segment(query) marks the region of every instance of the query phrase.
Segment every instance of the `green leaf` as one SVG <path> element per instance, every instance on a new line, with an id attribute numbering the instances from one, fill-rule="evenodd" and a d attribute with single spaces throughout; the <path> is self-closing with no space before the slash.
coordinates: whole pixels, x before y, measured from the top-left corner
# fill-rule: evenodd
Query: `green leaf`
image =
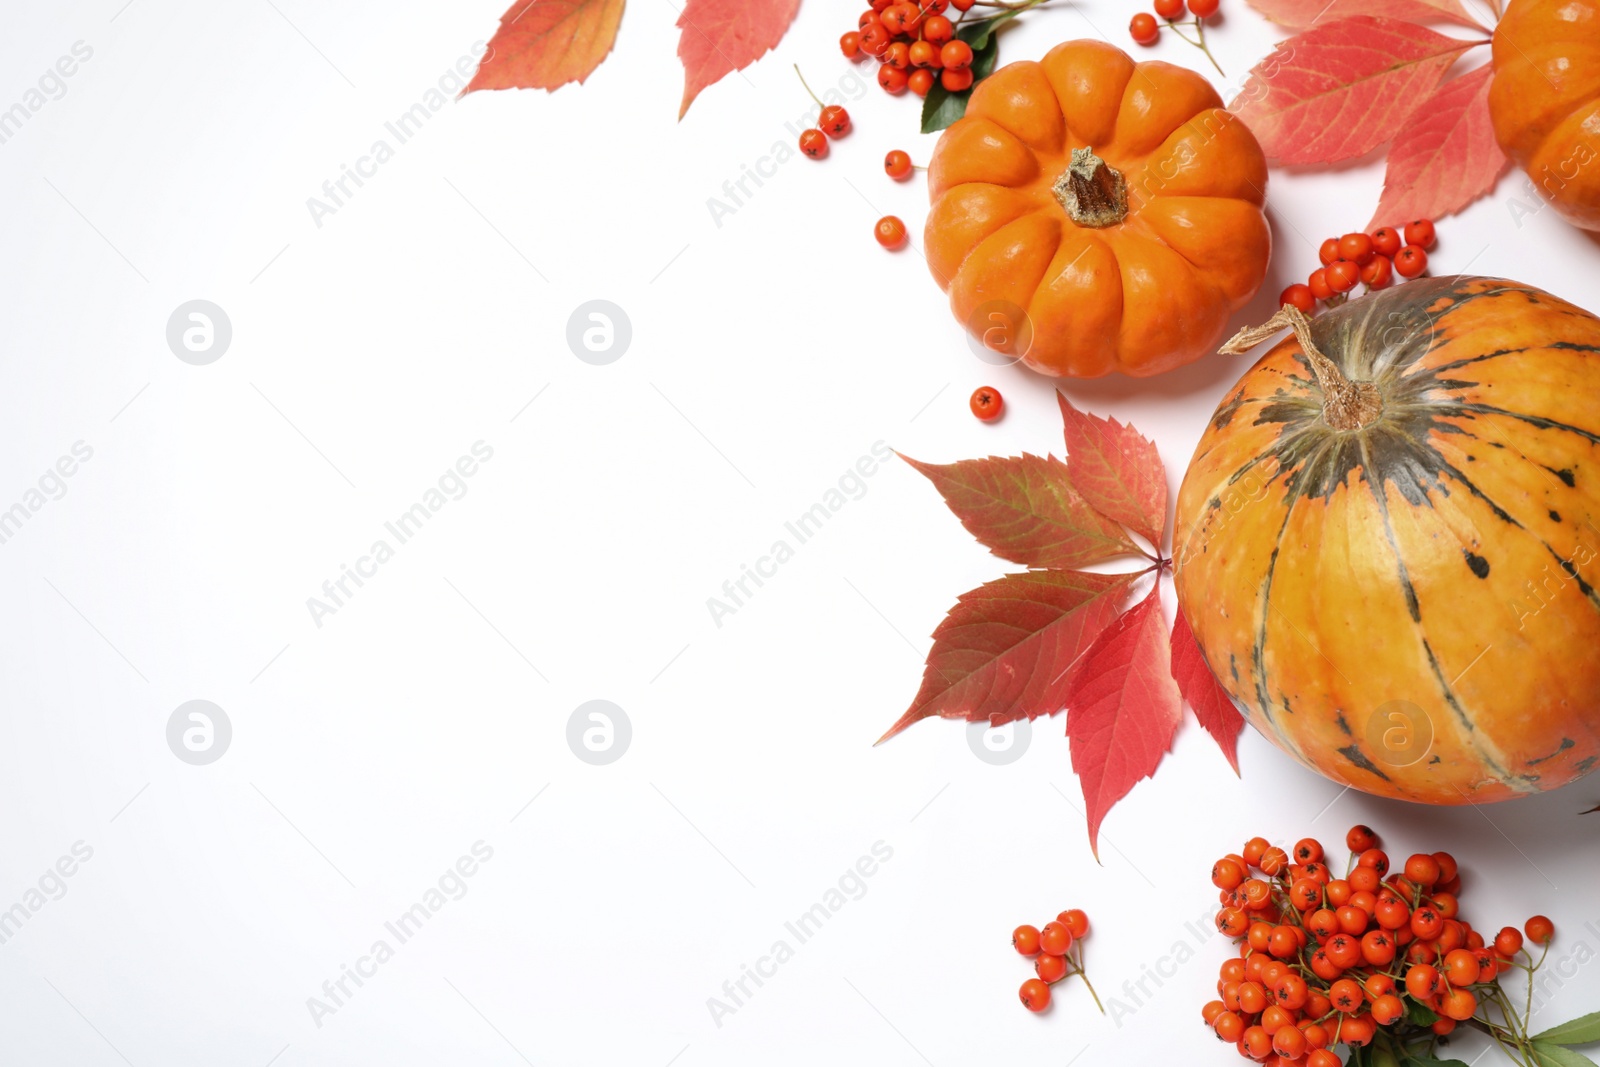
<path id="1" fill-rule="evenodd" d="M 1597 1067 L 1594 1061 L 1583 1055 L 1560 1045 L 1536 1039 L 1531 1046 L 1535 1063 L 1541 1067 Z"/>
<path id="2" fill-rule="evenodd" d="M 957 36 L 973 47 L 974 57 L 971 66 L 974 76 L 973 86 L 958 93 L 947 92 L 937 78 L 924 101 L 921 119 L 921 133 L 934 133 L 946 128 L 964 115 L 973 88 L 996 69 L 998 57 L 998 41 L 993 35 L 994 24 L 1013 17 L 1015 13 L 1008 13 L 1005 17 L 966 27 L 958 31 Z"/>
<path id="3" fill-rule="evenodd" d="M 1010 10 L 991 18 L 962 27 L 957 31 L 956 36 L 971 45 L 975 52 L 987 44 L 998 27 L 1020 14 L 1020 10 Z"/>
<path id="4" fill-rule="evenodd" d="M 1589 1044 L 1600 1041 L 1600 1012 L 1595 1012 L 1556 1026 L 1536 1035 L 1531 1039 L 1561 1046 Z"/>
<path id="5" fill-rule="evenodd" d="M 1442 1060 L 1429 1056 L 1412 1054 L 1401 1062 L 1407 1067 L 1471 1067 L 1466 1063 L 1457 1059 Z"/>
<path id="6" fill-rule="evenodd" d="M 1429 1026 L 1441 1017 L 1421 1003 L 1406 998 L 1406 1016 L 1408 1021 L 1419 1026 Z"/>

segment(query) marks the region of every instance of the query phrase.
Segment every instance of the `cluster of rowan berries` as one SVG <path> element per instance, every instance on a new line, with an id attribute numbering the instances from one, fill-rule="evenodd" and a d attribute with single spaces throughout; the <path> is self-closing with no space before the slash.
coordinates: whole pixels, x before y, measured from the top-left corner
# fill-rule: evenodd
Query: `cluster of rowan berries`
<path id="1" fill-rule="evenodd" d="M 1032 1012 L 1043 1012 L 1051 1004 L 1051 985 L 1074 974 L 1082 978 L 1098 1005 L 1099 1000 L 1083 969 L 1081 943 L 1089 931 L 1089 919 L 1082 909 L 1069 909 L 1058 914 L 1057 919 L 1045 924 L 1042 929 L 1029 925 L 1018 926 L 1013 932 L 1012 944 L 1021 955 L 1035 957 L 1036 978 L 1025 980 L 1020 989 L 1020 1001 Z"/>
<path id="2" fill-rule="evenodd" d="M 1157 21 L 1156 15 L 1165 20 L 1169 27 L 1183 17 L 1186 10 L 1194 16 L 1194 25 L 1198 26 L 1200 21 L 1217 13 L 1220 7 L 1220 0 L 1178 0 L 1155 0 L 1154 6 L 1155 14 L 1140 11 L 1132 17 L 1129 27 L 1130 35 L 1136 43 L 1147 46 L 1154 44 L 1158 40 L 1162 26 Z"/>
<path id="3" fill-rule="evenodd" d="M 878 83 L 888 93 L 898 95 L 908 89 L 925 98 L 936 80 L 949 92 L 960 92 L 970 88 L 974 80 L 972 47 L 955 35 L 956 24 L 944 14 L 951 8 L 964 13 L 978 0 L 921 0 L 917 3 L 900 0 L 871 0 L 871 8 L 860 15 L 857 30 L 845 33 L 840 39 L 841 52 L 852 61 L 863 55 L 879 60 Z"/>
<path id="4" fill-rule="evenodd" d="M 1286 851 L 1257 836 L 1215 863 L 1211 873 L 1223 904 L 1216 917 L 1218 929 L 1239 942 L 1239 955 L 1220 966 L 1217 998 L 1204 1005 L 1202 1016 L 1220 1040 L 1235 1043 L 1242 1056 L 1275 1067 L 1340 1067 L 1334 1045 L 1367 1046 L 1385 1029 L 1385 1045 L 1435 1039 L 1475 1016 L 1481 1002 L 1498 996 L 1497 975 L 1521 964 L 1524 932 L 1506 926 L 1490 941 L 1459 914 L 1460 877 L 1455 859 L 1447 851 L 1413 855 L 1395 872 L 1372 829 L 1358 824 L 1345 838 L 1352 855 L 1346 875 L 1335 878 L 1316 839 L 1305 838 Z M 1528 941 L 1547 945 L 1555 929 L 1548 918 L 1534 915 L 1524 926 Z"/>
<path id="5" fill-rule="evenodd" d="M 1318 250 L 1322 266 L 1310 273 L 1307 282 L 1289 285 L 1280 296 L 1280 304 L 1293 305 L 1307 315 L 1314 313 L 1320 300 L 1332 306 L 1341 303 L 1358 282 L 1364 283 L 1368 291 L 1383 289 L 1392 284 L 1396 273 L 1407 280 L 1425 273 L 1428 261 L 1427 250 L 1434 245 L 1436 235 L 1433 221 L 1419 218 L 1401 227 L 1382 227 L 1370 233 L 1350 233 L 1324 241 Z"/>

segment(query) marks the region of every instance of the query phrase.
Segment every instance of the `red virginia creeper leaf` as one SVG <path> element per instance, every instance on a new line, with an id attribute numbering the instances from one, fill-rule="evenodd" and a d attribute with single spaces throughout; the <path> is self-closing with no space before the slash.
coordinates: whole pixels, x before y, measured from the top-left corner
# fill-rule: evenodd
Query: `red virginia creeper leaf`
<path id="1" fill-rule="evenodd" d="M 679 114 L 680 121 L 700 92 L 733 71 L 743 69 L 777 46 L 797 13 L 800 0 L 687 0 L 677 22 L 681 32 L 678 54 L 685 69 L 685 86 Z"/>
<path id="2" fill-rule="evenodd" d="M 1098 860 L 1098 832 L 1105 815 L 1139 780 L 1151 776 L 1171 745 L 1181 719 L 1181 696 L 1172 675 L 1168 638 L 1160 608 L 1159 581 L 1147 596 L 1100 633 L 1071 673 L 1067 703 L 1067 731 L 1073 768 L 1079 776 L 1085 800 L 1091 847 Z"/>
<path id="3" fill-rule="evenodd" d="M 1034 568 L 1070 568 L 1138 552 L 1122 528 L 1096 512 L 1072 484 L 1067 465 L 1053 457 L 1039 457 L 1024 453 L 1021 457 L 991 457 L 938 466 L 900 457 L 929 479 L 967 530 L 998 557 Z"/>
<path id="4" fill-rule="evenodd" d="M 1189 703 L 1202 727 L 1213 737 L 1237 775 L 1239 771 L 1237 752 L 1238 737 L 1244 726 L 1244 719 L 1209 667 L 1181 609 L 1177 612 L 1170 641 L 1172 674 L 1184 699 Z"/>
<path id="5" fill-rule="evenodd" d="M 1326 163 L 1358 157 L 1394 138 L 1414 110 L 1433 91 L 1451 64 L 1467 49 L 1482 42 L 1450 38 L 1409 22 L 1363 15 L 1316 27 L 1283 41 L 1255 69 L 1231 109 L 1248 124 L 1268 156 L 1287 164 Z"/>
<path id="6" fill-rule="evenodd" d="M 1068 472 L 1073 486 L 1095 510 L 1140 534 L 1159 552 L 1165 525 L 1168 488 L 1165 469 L 1155 445 L 1131 426 L 1077 410 L 1063 394 L 1057 393 L 1064 422 Z"/>
<path id="7" fill-rule="evenodd" d="M 489 49 L 464 93 L 485 89 L 538 88 L 552 90 L 571 81 L 583 82 L 612 50 L 625 0 L 516 0 L 501 18 L 501 26 L 489 43 Z"/>
<path id="8" fill-rule="evenodd" d="M 1330 0 L 1248 0 L 1249 4 L 1271 21 L 1295 29 L 1304 29 L 1316 25 L 1326 25 L 1352 15 L 1379 15 L 1411 22 L 1443 21 L 1483 31 L 1484 26 L 1466 10 L 1459 0 Z"/>
<path id="9" fill-rule="evenodd" d="M 1445 83 L 1412 116 L 1389 150 L 1384 190 L 1370 228 L 1416 218 L 1435 219 L 1452 214 L 1491 190 L 1510 162 L 1498 146 L 1490 115 L 1488 97 L 1492 68 L 1489 64 Z"/>
<path id="10" fill-rule="evenodd" d="M 1116 617 L 1135 574 L 1112 575 L 1056 570 L 1010 574 L 962 595 L 934 632 L 921 687 L 908 711 L 879 740 L 878 744 L 923 718 L 937 716 L 1001 724 L 1025 717 L 1031 719 L 1060 710 L 1066 698 L 1069 669 L 1100 632 Z"/>

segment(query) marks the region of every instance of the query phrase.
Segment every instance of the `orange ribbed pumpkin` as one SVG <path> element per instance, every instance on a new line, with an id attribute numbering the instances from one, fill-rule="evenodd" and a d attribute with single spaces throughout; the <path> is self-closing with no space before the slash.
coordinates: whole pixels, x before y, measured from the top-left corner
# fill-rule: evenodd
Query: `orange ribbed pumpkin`
<path id="1" fill-rule="evenodd" d="M 1592 770 L 1600 755 L 1600 319 L 1535 288 L 1499 279 L 1458 277 L 1419 280 L 1353 301 L 1310 322 L 1309 339 L 1335 370 L 1331 377 L 1293 336 L 1272 348 L 1225 398 L 1203 436 L 1178 494 L 1174 562 L 1179 604 L 1214 672 L 1257 729 L 1289 754 L 1333 780 L 1370 793 L 1433 804 L 1497 801 L 1565 785 Z"/>
<path id="2" fill-rule="evenodd" d="M 1496 27 L 1492 43 L 1493 73 L 1488 101 L 1496 138 L 1509 157 L 1526 172 L 1539 191 L 1570 223 L 1585 229 L 1600 230 L 1600 0 L 1513 0 Z"/>
<path id="3" fill-rule="evenodd" d="M 929 164 L 930 211 L 925 232 L 926 257 L 958 320 L 989 347 L 1050 376 L 1095 377 L 1118 371 L 1139 377 L 1167 371 L 1214 351 L 1231 314 L 1255 295 L 1266 273 L 1271 237 L 1262 210 L 1268 173 L 1262 151 L 1247 127 L 1228 112 L 1207 80 L 1191 71 L 1161 62 L 1136 63 L 1117 48 L 1099 41 L 1073 41 L 1053 48 L 1042 61 L 1010 63 L 977 86 L 964 116 L 943 133 Z"/>

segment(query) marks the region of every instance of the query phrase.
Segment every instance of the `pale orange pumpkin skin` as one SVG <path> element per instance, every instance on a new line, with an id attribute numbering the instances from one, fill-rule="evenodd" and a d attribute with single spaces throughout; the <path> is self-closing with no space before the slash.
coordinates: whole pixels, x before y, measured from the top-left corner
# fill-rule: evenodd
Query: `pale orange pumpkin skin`
<path id="1" fill-rule="evenodd" d="M 1334 431 L 1298 342 L 1291 337 L 1270 350 L 1227 395 L 1200 442 L 1179 492 L 1173 555 L 1179 604 L 1213 671 L 1256 728 L 1286 752 L 1336 782 L 1374 794 L 1434 804 L 1496 801 L 1559 787 L 1591 771 L 1600 756 L 1600 319 L 1564 301 L 1513 281 L 1467 277 L 1419 280 L 1361 298 L 1312 320 L 1313 341 L 1350 379 L 1374 381 L 1385 406 L 1374 422 L 1358 429 Z"/>
<path id="2" fill-rule="evenodd" d="M 1104 41 L 1075 41 L 1056 46 L 1042 60 L 1011 63 L 978 85 L 963 116 L 942 135 L 929 164 L 930 211 L 925 232 L 926 257 L 959 322 L 994 348 L 1047 375 L 1088 378 L 1119 371 L 1133 376 L 1156 375 L 1214 352 L 1230 316 L 1256 293 L 1265 277 L 1271 241 L 1263 210 L 1268 168 L 1258 143 L 1201 75 L 1162 62 L 1137 62 Z M 1103 227 L 1078 224 L 1053 190 L 1075 149 L 1088 148 L 1123 177 L 1128 199 L 1125 219 Z M 1017 329 L 990 332 L 987 311 L 996 307 L 1020 308 L 1031 331 L 1031 342 L 1016 340 Z"/>
<path id="3" fill-rule="evenodd" d="M 1512 0 L 1496 27 L 1492 43 L 1493 73 L 1489 95 L 1490 112 L 1497 140 L 1507 155 L 1526 172 L 1540 193 L 1567 221 L 1587 230 L 1600 230 L 1600 0 Z"/>

